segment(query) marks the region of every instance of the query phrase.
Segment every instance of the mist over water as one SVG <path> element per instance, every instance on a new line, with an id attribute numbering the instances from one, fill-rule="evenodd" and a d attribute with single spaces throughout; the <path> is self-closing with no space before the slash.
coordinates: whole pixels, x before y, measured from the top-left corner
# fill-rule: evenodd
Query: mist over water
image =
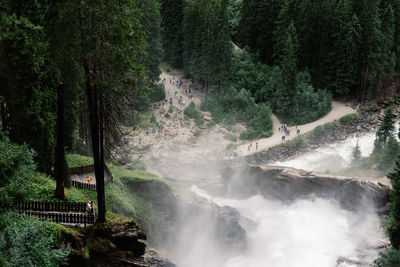
<path id="1" fill-rule="evenodd" d="M 351 163 L 353 150 L 357 143 L 358 142 L 363 157 L 367 157 L 372 153 L 375 139 L 375 133 L 368 133 L 358 137 L 354 136 L 335 143 L 326 145 L 311 151 L 307 152 L 295 157 L 295 158 L 284 161 L 273 162 L 271 165 L 291 167 L 309 171 L 337 173 L 339 171 L 349 168 Z"/>
<path id="2" fill-rule="evenodd" d="M 226 206 L 236 209 L 240 215 L 240 224 L 246 232 L 247 247 L 231 255 L 229 244 L 224 245 L 220 242 L 212 213 L 201 210 L 195 214 L 182 209 L 179 215 L 181 219 L 176 231 L 170 234 L 178 241 L 164 248 L 171 260 L 180 267 L 302 267 L 365 266 L 372 263 L 377 256 L 379 246 L 387 240 L 380 224 L 380 218 L 372 210 L 364 209 L 355 212 L 343 209 L 339 204 L 329 199 L 315 198 L 297 200 L 289 204 L 255 195 L 245 199 L 235 199 L 235 196 L 225 197 L 212 190 L 207 191 L 203 188 L 219 187 L 222 183 L 221 171 L 226 158 L 218 139 L 213 136 L 206 136 L 196 144 L 174 151 L 168 150 L 160 151 L 148 161 L 149 168 L 157 174 L 181 181 L 192 186 L 190 190 L 204 201 L 221 207 Z M 363 157 L 372 153 L 375 134 L 370 132 L 359 137 L 350 137 L 343 141 L 328 145 L 304 154 L 292 160 L 273 164 L 323 172 L 328 170 L 333 172 L 335 168 L 345 168 L 349 166 L 353 149 L 358 140 Z M 236 161 L 230 164 L 244 164 L 244 162 Z"/>
<path id="3" fill-rule="evenodd" d="M 263 266 L 281 267 L 288 266 L 298 267 L 319 266 L 353 266 L 346 263 L 339 264 L 338 260 L 342 257 L 361 262 L 372 262 L 377 255 L 376 251 L 369 251 L 368 247 L 372 247 L 382 239 L 383 234 L 380 230 L 380 219 L 371 211 L 350 212 L 341 208 L 337 203 L 330 200 L 320 198 L 305 200 L 299 200 L 291 204 L 285 204 L 279 201 L 265 199 L 261 196 L 256 195 L 244 200 L 227 199 L 218 197 L 213 198 L 204 191 L 195 186 L 191 189 L 198 195 L 212 201 L 220 206 L 229 206 L 237 209 L 245 220 L 242 224 L 247 233 L 248 249 L 240 255 L 226 260 L 222 266 L 228 267 Z M 255 223 L 250 225 L 246 220 Z"/>

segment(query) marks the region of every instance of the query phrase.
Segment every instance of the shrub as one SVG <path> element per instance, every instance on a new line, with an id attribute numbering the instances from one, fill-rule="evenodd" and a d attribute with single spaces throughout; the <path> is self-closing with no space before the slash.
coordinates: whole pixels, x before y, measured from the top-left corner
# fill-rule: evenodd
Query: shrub
<path id="1" fill-rule="evenodd" d="M 400 266 L 400 250 L 397 250 L 393 248 L 391 248 L 380 252 L 379 255 L 380 257 L 374 261 L 374 266 L 379 267 L 391 267 Z"/>
<path id="2" fill-rule="evenodd" d="M 171 105 L 168 110 L 169 113 L 173 113 L 173 107 Z"/>
<path id="3" fill-rule="evenodd" d="M 190 103 L 184 110 L 184 114 L 190 118 L 196 118 L 198 115 L 199 117 L 198 112 L 195 108 L 195 106 L 194 102 L 190 102 Z"/>
<path id="4" fill-rule="evenodd" d="M 211 120 L 207 125 L 207 129 L 208 127 L 209 129 L 215 126 L 216 125 L 215 121 Z"/>
<path id="5" fill-rule="evenodd" d="M 202 116 L 199 116 L 195 118 L 194 121 L 196 125 L 196 126 L 200 126 L 204 124 L 204 120 Z"/>
<path id="6" fill-rule="evenodd" d="M 16 214 L 7 213 L 0 216 L 0 229 L 3 229 L 0 233 L 0 260 L 1 266 L 36 266 L 51 267 L 66 263 L 67 256 L 71 251 L 69 247 L 59 246 L 57 244 L 57 236 L 58 230 L 54 224 L 42 222 L 32 218 L 26 219 L 18 218 Z"/>
<path id="7" fill-rule="evenodd" d="M 11 143 L 8 138 L 4 136 L 0 132 L 0 168 L 1 172 L 0 187 L 0 212 L 6 208 L 12 206 L 13 201 L 21 201 L 25 198 L 29 198 L 29 190 L 35 175 L 36 166 L 33 160 L 34 155 L 34 151 L 28 148 L 27 145 L 19 145 Z"/>
<path id="8" fill-rule="evenodd" d="M 340 118 L 339 121 L 342 123 L 346 123 L 356 118 L 356 114 L 350 114 L 346 115 Z"/>
<path id="9" fill-rule="evenodd" d="M 236 135 L 230 134 L 226 134 L 225 136 L 224 134 L 224 139 L 234 142 L 236 142 L 238 138 L 237 137 Z"/>
<path id="10" fill-rule="evenodd" d="M 256 105 L 249 92 L 243 89 L 239 90 L 234 87 L 230 87 L 225 90 L 225 94 L 221 95 L 215 91 L 210 92 L 202 103 L 201 108 L 203 110 L 210 111 L 216 123 L 222 122 L 228 125 L 232 125 L 238 122 L 246 122 L 249 133 L 241 133 L 240 139 L 244 140 L 272 136 L 272 122 L 270 118 L 271 112 L 270 107 L 266 104 L 262 104 Z"/>
<path id="11" fill-rule="evenodd" d="M 184 115 L 188 117 L 194 119 L 195 124 L 198 126 L 200 126 L 204 124 L 204 120 L 202 114 L 201 114 L 195 109 L 195 105 L 194 102 L 191 102 L 184 110 Z"/>
<path id="12" fill-rule="evenodd" d="M 154 125 L 155 124 L 157 124 L 157 122 L 156 118 L 154 114 L 152 114 L 150 118 L 150 123 Z"/>
<path id="13" fill-rule="evenodd" d="M 164 84 L 156 84 L 151 90 L 148 97 L 151 103 L 156 102 L 157 102 L 161 101 L 165 99 L 165 93 Z"/>
<path id="14" fill-rule="evenodd" d="M 324 125 L 319 125 L 314 129 L 313 134 L 315 136 L 319 136 L 321 134 L 325 131 Z"/>

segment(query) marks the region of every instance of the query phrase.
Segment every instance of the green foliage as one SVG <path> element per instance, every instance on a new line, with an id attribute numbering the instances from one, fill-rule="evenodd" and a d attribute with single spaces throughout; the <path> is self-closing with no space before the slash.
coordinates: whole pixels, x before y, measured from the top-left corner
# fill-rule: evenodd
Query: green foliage
<path id="1" fill-rule="evenodd" d="M 57 228 L 52 224 L 38 221 L 38 220 L 29 218 L 25 219 L 18 218 L 16 214 L 8 213 L 0 215 L 0 263 L 4 266 L 36 266 L 51 267 L 66 263 L 67 257 L 71 251 L 69 247 L 59 246 L 57 245 L 58 238 L 57 234 L 58 232 Z"/>
<path id="2" fill-rule="evenodd" d="M 164 85 L 162 84 L 156 84 L 151 90 L 149 95 L 149 99 L 151 103 L 162 101 L 165 99 L 165 94 Z"/>
<path id="3" fill-rule="evenodd" d="M 165 61 L 172 65 L 173 67 L 178 68 L 183 67 L 183 56 L 182 58 L 183 50 L 183 16 L 184 0 L 166 0 L 161 2 L 161 11 L 162 21 L 161 25 L 163 26 L 162 37 L 163 47 L 165 52 L 164 57 Z"/>
<path id="4" fill-rule="evenodd" d="M 190 103 L 184 110 L 184 114 L 190 118 L 194 118 L 198 116 L 199 116 L 199 112 L 195 109 L 195 105 L 194 102 L 190 102 Z"/>
<path id="5" fill-rule="evenodd" d="M 313 134 L 316 138 L 317 137 L 322 134 L 325 130 L 325 129 L 324 125 L 318 125 L 315 129 L 314 127 Z"/>
<path id="6" fill-rule="evenodd" d="M 224 122 L 228 122 L 229 124 L 233 124 L 237 122 L 243 122 L 247 123 L 248 131 L 241 133 L 240 138 L 243 139 L 249 139 L 267 137 L 272 136 L 272 122 L 270 118 L 271 112 L 270 107 L 265 104 L 256 105 L 252 99 L 250 93 L 244 89 L 238 90 L 234 87 L 229 87 L 222 96 L 217 92 L 210 92 L 202 103 L 201 109 L 212 112 L 213 120 L 218 123 Z"/>
<path id="7" fill-rule="evenodd" d="M 362 157 L 361 156 L 361 151 L 358 143 L 358 141 L 356 145 L 353 149 L 352 154 L 352 165 L 355 166 L 359 165 Z"/>
<path id="8" fill-rule="evenodd" d="M 55 142 L 54 138 L 55 118 L 55 108 L 56 96 L 54 92 L 57 82 L 58 73 L 54 66 L 49 60 L 49 54 L 48 43 L 45 38 L 45 32 L 43 27 L 32 24 L 27 18 L 22 17 L 18 18 L 14 15 L 3 15 L 2 16 L 2 26 L 0 30 L 0 57 L 2 69 L 2 77 L 0 80 L 0 95 L 3 96 L 6 108 L 5 111 L 7 115 L 2 117 L 3 121 L 4 130 L 9 132 L 9 136 L 12 141 L 20 144 L 27 143 L 37 152 L 35 156 L 40 170 L 49 173 L 51 169 Z"/>
<path id="9" fill-rule="evenodd" d="M 389 248 L 389 249 L 382 251 L 379 254 L 379 258 L 374 261 L 374 266 L 377 267 L 393 267 L 400 266 L 400 250 L 392 248 Z"/>
<path id="10" fill-rule="evenodd" d="M 33 160 L 34 152 L 25 145 L 18 145 L 11 143 L 7 137 L 0 136 L 0 177 L 1 175 L 0 184 L 0 211 L 4 210 L 11 207 L 14 201 L 21 201 L 31 196 L 30 191 L 30 186 L 35 177 L 33 172 L 36 170 L 36 166 Z"/>
<path id="11" fill-rule="evenodd" d="M 190 103 L 184 110 L 184 114 L 189 118 L 194 119 L 195 124 L 198 126 L 200 126 L 204 124 L 204 122 L 203 115 L 195 109 L 195 105 L 194 102 L 190 102 Z"/>
<path id="12" fill-rule="evenodd" d="M 144 59 L 142 59 L 142 64 L 146 67 L 147 75 L 150 81 L 154 82 L 158 81 L 160 73 L 161 75 L 160 65 L 163 55 L 161 35 L 161 25 L 160 2 L 157 0 L 137 0 L 136 3 L 138 7 L 141 12 L 140 22 L 141 22 L 142 29 L 146 34 L 145 40 L 147 41 L 146 55 Z M 150 96 L 150 101 L 153 102 L 160 101 L 165 98 L 155 98 L 155 99 Z M 157 84 L 153 90 L 157 90 L 158 85 Z M 160 94 L 156 94 L 156 96 L 160 96 Z"/>
<path id="13" fill-rule="evenodd" d="M 342 123 L 346 123 L 350 121 L 351 121 L 356 118 L 357 115 L 355 114 L 348 114 L 343 116 L 338 120 Z"/>
<path id="14" fill-rule="evenodd" d="M 373 155 L 378 156 L 381 152 L 385 145 L 390 135 L 393 135 L 394 127 L 394 120 L 395 116 L 394 115 L 391 107 L 390 107 L 386 109 L 384 117 L 376 133 L 376 138 L 374 144 L 374 148 Z"/>
<path id="15" fill-rule="evenodd" d="M 216 125 L 215 121 L 211 120 L 207 125 L 208 126 L 206 127 L 210 129 Z"/>
<path id="16" fill-rule="evenodd" d="M 186 75 L 204 80 L 206 82 L 212 82 L 220 84 L 226 80 L 230 76 L 231 72 L 232 43 L 230 39 L 227 10 L 228 0 L 205 0 L 195 1 L 191 0 L 186 2 L 184 10 L 183 32 L 185 37 L 184 40 L 184 65 Z"/>
<path id="17" fill-rule="evenodd" d="M 400 247 L 400 167 L 399 158 L 398 158 L 394 169 L 389 173 L 387 175 L 391 182 L 393 190 L 391 191 L 390 196 L 392 203 L 390 212 L 389 217 L 392 219 L 386 225 L 386 230 L 393 248 L 398 250 Z"/>
<path id="18" fill-rule="evenodd" d="M 385 144 L 380 156 L 378 160 L 378 169 L 384 172 L 385 173 L 391 169 L 395 163 L 395 161 L 397 158 L 398 154 L 399 146 L 394 136 L 391 133 L 388 138 L 387 142 Z"/>
<path id="19" fill-rule="evenodd" d="M 226 134 L 225 136 L 224 134 L 224 139 L 234 142 L 236 142 L 238 139 L 236 135 L 232 134 Z"/>
<path id="20" fill-rule="evenodd" d="M 66 157 L 66 159 L 70 168 L 74 167 L 91 165 L 94 163 L 92 157 L 83 156 L 78 154 L 67 154 Z"/>
<path id="21" fill-rule="evenodd" d="M 228 5 L 227 9 L 228 17 L 229 29 L 230 35 L 234 38 L 238 33 L 240 20 L 241 18 L 241 14 L 242 4 L 243 0 L 228 0 Z"/>
<path id="22" fill-rule="evenodd" d="M 171 106 L 168 108 L 168 112 L 170 113 L 173 113 L 174 108 Z"/>

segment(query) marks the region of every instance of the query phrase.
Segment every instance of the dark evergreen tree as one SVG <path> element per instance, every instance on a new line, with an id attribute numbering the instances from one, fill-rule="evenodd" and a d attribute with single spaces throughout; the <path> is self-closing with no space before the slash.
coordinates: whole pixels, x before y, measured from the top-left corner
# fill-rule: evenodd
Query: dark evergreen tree
<path id="1" fill-rule="evenodd" d="M 164 55 L 164 59 L 174 67 L 179 68 L 183 66 L 183 40 L 184 42 L 183 33 L 183 18 L 184 0 L 161 0 L 161 11 L 163 31 L 162 39 L 163 43 Z"/>
<path id="2" fill-rule="evenodd" d="M 394 170 L 387 175 L 391 182 L 393 190 L 391 191 L 390 196 L 392 202 L 389 217 L 389 222 L 386 229 L 392 246 L 395 249 L 400 249 L 400 162 L 399 164 L 400 159 L 398 157 Z"/>
<path id="3" fill-rule="evenodd" d="M 281 117 L 293 117 L 299 111 L 297 102 L 298 98 L 298 94 L 296 86 L 297 70 L 297 60 L 296 51 L 298 46 L 297 43 L 297 37 L 296 30 L 292 21 L 287 28 L 285 35 L 286 37 L 286 41 L 281 49 L 282 53 L 279 60 L 282 73 L 282 84 L 281 88 L 279 88 L 277 93 L 278 97 L 277 103 L 278 103 L 276 111 Z"/>
<path id="4" fill-rule="evenodd" d="M 0 80 L 1 86 L 0 93 L 3 97 L 3 125 L 7 126 L 3 130 L 8 130 L 10 139 L 18 144 L 28 143 L 36 152 L 36 158 L 40 171 L 50 173 L 53 161 L 55 140 L 54 140 L 56 95 L 54 89 L 57 85 L 57 73 L 55 67 L 49 59 L 49 51 L 48 44 L 43 27 L 31 23 L 27 18 L 14 15 L 6 15 L 1 17 L 2 23 L 0 37 L 0 60 L 1 76 Z M 11 9 L 10 13 L 15 12 Z"/>
<path id="5" fill-rule="evenodd" d="M 361 158 L 361 152 L 360 147 L 358 141 L 357 142 L 357 143 L 352 152 L 352 165 L 354 166 L 358 166 L 360 164 Z"/>
<path id="6" fill-rule="evenodd" d="M 356 62 L 360 56 L 359 54 L 361 37 L 361 28 L 358 19 L 356 15 L 351 16 L 351 10 L 348 1 L 342 0 L 338 2 L 335 11 L 334 22 L 335 26 L 335 30 L 332 36 L 334 39 L 333 51 L 335 60 L 331 66 L 329 66 L 333 71 L 334 74 L 329 84 L 330 90 L 336 94 L 341 95 L 347 94 L 357 85 L 358 81 L 357 76 L 359 72 Z"/>
<path id="7" fill-rule="evenodd" d="M 378 160 L 378 169 L 385 173 L 387 172 L 393 167 L 398 156 L 398 152 L 399 148 L 398 144 L 393 134 L 390 134 L 384 146 L 381 154 Z"/>
<path id="8" fill-rule="evenodd" d="M 389 136 L 393 135 L 394 127 L 394 120 L 395 116 L 394 115 L 391 107 L 390 107 L 386 109 L 385 114 L 383 120 L 378 129 L 376 133 L 376 138 L 374 144 L 374 151 L 373 153 L 378 156 L 384 147 L 387 141 Z"/>
<path id="9" fill-rule="evenodd" d="M 282 51 L 287 44 L 288 34 L 289 34 L 288 29 L 292 23 L 293 25 L 296 15 L 297 17 L 296 10 L 296 0 L 284 0 L 281 8 L 279 12 L 278 17 L 275 23 L 276 27 L 274 33 L 274 42 L 275 40 L 274 50 L 275 64 L 280 65 L 281 56 L 284 52 Z M 295 51 L 297 51 L 298 49 L 297 33 L 296 36 L 296 40 L 294 40 L 292 35 L 292 44 Z"/>
<path id="10" fill-rule="evenodd" d="M 161 25 L 160 4 L 158 0 L 138 0 L 137 5 L 142 14 L 140 20 L 142 26 L 142 30 L 146 33 L 147 48 L 146 49 L 146 56 L 142 63 L 146 69 L 148 77 L 152 82 L 158 81 L 161 71 L 159 66 L 161 62 L 163 55 L 161 36 Z"/>
<path id="11" fill-rule="evenodd" d="M 129 0 L 114 0 L 116 1 L 93 2 L 79 2 L 79 16 L 80 14 L 81 58 L 83 64 L 91 133 L 92 146 L 95 169 L 98 204 L 98 222 L 105 222 L 105 204 L 104 171 L 105 143 L 112 143 L 111 138 L 118 139 L 115 136 L 119 129 L 119 123 L 122 118 L 125 106 L 123 101 L 132 98 L 138 94 L 138 87 L 137 80 L 143 78 L 143 68 L 138 61 L 144 50 L 144 38 L 138 19 L 138 12 L 133 2 Z"/>

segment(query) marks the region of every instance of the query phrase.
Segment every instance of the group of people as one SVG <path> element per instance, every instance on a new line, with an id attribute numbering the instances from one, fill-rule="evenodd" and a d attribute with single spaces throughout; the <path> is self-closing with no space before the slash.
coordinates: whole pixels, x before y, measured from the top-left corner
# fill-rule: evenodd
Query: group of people
<path id="1" fill-rule="evenodd" d="M 250 143 L 248 146 L 248 151 L 250 151 L 253 145 L 253 143 Z M 258 150 L 258 142 L 256 142 L 255 145 L 255 149 Z"/>
<path id="2" fill-rule="evenodd" d="M 289 128 L 285 123 L 277 129 L 281 132 L 283 132 L 286 134 L 282 136 L 282 141 L 285 141 L 285 135 L 288 136 L 290 136 L 290 132 L 291 132 Z M 300 128 L 299 130 L 298 126 L 294 126 L 296 127 L 296 132 L 299 137 L 300 134 Z"/>

